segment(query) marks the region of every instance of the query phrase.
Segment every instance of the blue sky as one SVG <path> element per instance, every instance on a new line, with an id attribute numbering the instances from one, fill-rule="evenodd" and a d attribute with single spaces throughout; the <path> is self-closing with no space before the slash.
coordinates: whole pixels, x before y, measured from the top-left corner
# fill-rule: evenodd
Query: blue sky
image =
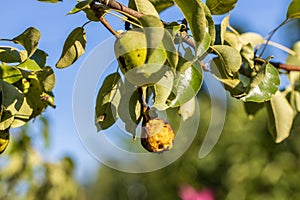
<path id="1" fill-rule="evenodd" d="M 51 125 L 51 148 L 44 153 L 47 159 L 54 161 L 67 154 L 75 158 L 75 161 L 79 168 L 77 175 L 84 179 L 85 176 L 92 176 L 96 167 L 101 165 L 91 157 L 84 148 L 77 135 L 72 112 L 72 99 L 73 87 L 77 72 L 86 55 L 94 48 L 106 38 L 111 36 L 109 32 L 99 23 L 91 23 L 86 26 L 87 36 L 88 44 L 87 42 L 86 54 L 73 65 L 66 69 L 54 69 L 56 76 L 56 85 L 54 90 L 57 109 L 48 108 L 44 114 L 49 118 Z M 0 4 L 2 9 L 0 15 L 0 38 L 13 38 L 32 25 L 41 31 L 41 38 L 39 48 L 45 50 L 49 55 L 47 64 L 54 67 L 55 64 L 60 55 L 64 41 L 69 33 L 76 27 L 80 26 L 86 22 L 85 15 L 81 13 L 74 15 L 64 15 L 76 5 L 76 0 L 66 0 L 62 3 L 54 4 L 42 3 L 35 0 L 18 0 L 12 1 L 6 0 L 2 0 Z M 233 27 L 237 25 L 245 31 L 250 31 L 259 33 L 265 35 L 284 19 L 286 10 L 290 0 L 275 1 L 269 0 L 260 0 L 244 1 L 240 0 L 237 4 L 236 8 L 231 14 L 231 23 Z M 161 14 L 162 19 L 165 21 L 183 19 L 178 9 L 174 8 Z M 284 29 L 274 36 L 273 40 L 288 46 L 293 45 L 285 40 L 283 35 L 288 33 Z M 119 19 L 113 18 L 109 18 L 111 22 L 116 29 L 123 29 L 123 24 Z M 288 34 L 290 40 L 296 41 L 299 37 L 299 32 L 296 34 Z M 286 54 L 278 52 L 277 60 L 284 62 Z M 121 0 L 122 3 L 127 4 L 127 1 Z"/>

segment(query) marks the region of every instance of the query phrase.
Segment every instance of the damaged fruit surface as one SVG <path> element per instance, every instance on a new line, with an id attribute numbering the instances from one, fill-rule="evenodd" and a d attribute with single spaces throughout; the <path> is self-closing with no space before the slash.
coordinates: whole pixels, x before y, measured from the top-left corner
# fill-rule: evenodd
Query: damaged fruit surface
<path id="1" fill-rule="evenodd" d="M 166 150 L 170 150 L 173 146 L 173 142 L 175 135 L 173 130 L 170 124 L 159 118 L 152 118 L 154 119 L 150 119 L 143 125 L 142 130 L 141 143 L 142 145 L 147 151 L 152 152 L 162 152 Z"/>

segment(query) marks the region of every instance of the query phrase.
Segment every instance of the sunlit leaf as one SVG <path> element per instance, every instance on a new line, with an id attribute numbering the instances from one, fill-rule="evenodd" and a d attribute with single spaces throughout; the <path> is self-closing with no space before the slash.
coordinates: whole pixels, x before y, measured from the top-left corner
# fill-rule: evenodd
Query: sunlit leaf
<path id="1" fill-rule="evenodd" d="M 28 54 L 28 58 L 29 57 L 36 51 L 38 44 L 38 43 L 40 39 L 40 31 L 33 27 L 29 27 L 31 28 L 26 29 L 23 33 L 18 36 L 14 38 L 13 39 L 14 42 L 23 46 L 26 50 Z"/>
<path id="2" fill-rule="evenodd" d="M 10 84 L 13 84 L 19 81 L 23 78 L 21 71 L 15 67 L 11 66 L 4 65 L 0 65 L 0 78 L 6 82 Z"/>
<path id="3" fill-rule="evenodd" d="M 236 76 L 236 74 L 240 68 L 242 63 L 241 55 L 240 54 L 237 50 L 232 47 L 224 45 L 216 45 L 211 47 L 213 50 L 218 56 L 218 58 L 214 61 L 218 60 L 217 66 L 221 74 L 222 78 L 228 79 L 226 78 L 232 78 Z"/>
<path id="4" fill-rule="evenodd" d="M 288 8 L 287 14 L 287 18 L 293 19 L 300 18 L 300 0 L 293 0 L 290 4 Z"/>
<path id="5" fill-rule="evenodd" d="M 89 7 L 89 4 L 93 1 L 91 0 L 85 0 L 87 1 L 82 1 L 78 2 L 72 10 L 67 13 L 68 14 L 74 14 L 81 11 L 82 10 Z"/>
<path id="6" fill-rule="evenodd" d="M 280 82 L 279 74 L 276 68 L 274 67 L 269 63 L 265 63 L 262 67 L 261 71 L 252 79 L 250 84 L 249 87 L 249 91 L 248 91 L 246 96 L 241 99 L 244 101 L 262 102 L 270 100 L 273 94 L 275 94 L 278 89 Z"/>
<path id="7" fill-rule="evenodd" d="M 196 110 L 196 98 L 194 97 L 187 102 L 180 106 L 179 111 L 180 116 L 181 116 L 183 121 L 185 121 L 194 115 L 194 114 Z"/>
<path id="8" fill-rule="evenodd" d="M 158 17 L 156 18 L 160 18 L 157 11 L 152 3 L 148 0 L 130 0 L 129 3 L 129 7 L 145 15 L 152 15 Z"/>
<path id="9" fill-rule="evenodd" d="M 120 100 L 120 91 L 119 91 L 121 83 L 122 82 L 119 73 L 115 73 L 108 75 L 105 79 L 98 93 L 96 103 L 95 109 L 96 123 L 98 130 L 104 130 L 108 128 L 113 125 L 118 118 L 117 109 L 118 103 Z"/>
<path id="10" fill-rule="evenodd" d="M 27 56 L 27 52 L 25 50 L 21 51 L 15 48 L 11 47 L 0 47 L 0 61 L 8 63 L 22 62 L 26 60 Z"/>
<path id="11" fill-rule="evenodd" d="M 27 60 L 20 64 L 15 67 L 17 67 L 24 70 L 36 71 L 40 71 L 41 69 L 41 68 L 37 63 L 36 61 L 28 58 Z"/>
<path id="12" fill-rule="evenodd" d="M 85 52 L 86 40 L 86 35 L 85 30 L 81 27 L 77 27 L 69 34 L 64 44 L 61 56 L 56 65 L 57 68 L 63 68 L 67 67 L 71 65 Z"/>
<path id="13" fill-rule="evenodd" d="M 27 73 L 23 72 L 24 79 L 23 80 L 24 90 L 23 92 L 26 98 L 25 98 L 30 106 L 33 110 L 32 115 L 31 113 L 31 118 L 33 118 L 41 114 L 45 109 L 48 105 L 47 101 L 42 98 L 41 95 L 42 95 L 44 91 L 43 89 L 43 85 L 40 81 L 35 73 Z"/>
<path id="14" fill-rule="evenodd" d="M 241 34 L 240 37 L 239 37 L 243 44 L 246 45 L 249 43 L 250 43 L 253 48 L 263 43 L 264 39 L 262 36 L 256 33 L 252 32 L 248 32 Z"/>
<path id="15" fill-rule="evenodd" d="M 273 136 L 276 143 L 278 143 L 282 141 L 288 137 L 290 133 L 292 127 L 294 115 L 293 110 L 286 99 L 283 94 L 278 91 L 271 99 L 270 101 L 266 103 L 268 112 L 269 120 L 269 130 L 272 135 Z"/>
<path id="16" fill-rule="evenodd" d="M 205 34 L 207 26 L 207 22 L 204 9 L 205 4 L 201 1 L 195 0 L 190 0 L 188 3 L 184 0 L 174 0 L 174 1 L 183 13 L 189 25 L 194 39 L 197 43 L 201 43 L 205 36 Z"/>
<path id="17" fill-rule="evenodd" d="M 29 119 L 33 111 L 33 110 L 29 105 L 26 98 L 25 97 L 22 92 L 12 85 L 9 84 L 2 80 L 0 80 L 2 91 L 2 104 L 6 109 L 6 110 L 10 111 L 13 116 L 16 117 L 25 119 Z"/>
<path id="18" fill-rule="evenodd" d="M 201 42 L 197 48 L 196 56 L 197 55 L 199 57 L 200 57 L 208 50 L 211 43 L 211 38 L 209 34 L 207 33 L 206 33 L 204 38 L 202 42 Z"/>
<path id="19" fill-rule="evenodd" d="M 201 87 L 203 79 L 203 74 L 202 69 L 200 65 L 197 61 L 194 63 L 190 61 L 185 62 L 190 67 L 184 67 L 185 69 L 184 71 L 180 71 L 175 77 L 173 86 L 172 93 L 169 97 L 168 102 L 169 100 L 168 105 L 171 107 L 177 107 L 187 102 L 197 94 Z"/>
<path id="20" fill-rule="evenodd" d="M 220 37 L 221 41 L 221 45 L 225 44 L 224 43 L 225 34 L 227 31 L 227 29 L 229 25 L 229 21 L 230 15 L 228 15 L 222 20 L 221 24 Z"/>
<path id="21" fill-rule="evenodd" d="M 154 101 L 152 107 L 154 107 L 158 110 L 164 110 L 168 108 L 169 107 L 166 102 L 172 90 L 174 78 L 174 74 L 173 71 L 169 70 L 165 73 L 165 74 L 157 83 L 153 85 Z"/>
<path id="22" fill-rule="evenodd" d="M 174 1 L 172 0 L 149 0 L 154 6 L 157 11 L 157 12 L 161 12 L 166 9 L 174 5 Z"/>
<path id="23" fill-rule="evenodd" d="M 206 3 L 206 4 L 209 8 L 212 14 L 217 15 L 219 15 L 224 14 L 228 12 L 234 8 L 237 2 L 237 0 L 207 0 Z"/>
<path id="24" fill-rule="evenodd" d="M 240 40 L 240 36 L 234 33 L 228 31 L 224 33 L 224 40 L 225 44 L 226 44 L 232 47 L 238 51 L 240 51 L 243 45 L 242 41 Z"/>
<path id="25" fill-rule="evenodd" d="M 167 54 L 167 60 L 171 67 L 175 69 L 178 63 L 178 53 L 173 40 L 172 37 L 173 36 L 169 33 L 170 32 L 165 30 L 164 34 L 163 43 L 165 49 Z"/>

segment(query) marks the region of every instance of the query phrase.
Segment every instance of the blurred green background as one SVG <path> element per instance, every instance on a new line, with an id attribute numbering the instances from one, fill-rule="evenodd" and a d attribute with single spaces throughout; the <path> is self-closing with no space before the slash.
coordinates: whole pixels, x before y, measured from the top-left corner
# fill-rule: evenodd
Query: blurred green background
<path id="1" fill-rule="evenodd" d="M 210 98 L 203 90 L 198 97 L 200 106 L 201 118 L 199 131 L 193 143 L 180 159 L 165 168 L 154 172 L 142 174 L 134 174 L 124 173 L 101 165 L 96 179 L 81 186 L 73 177 L 74 165 L 71 159 L 66 157 L 57 163 L 48 163 L 42 160 L 39 155 L 30 145 L 31 140 L 27 134 L 30 128 L 25 129 L 18 133 L 19 140 L 15 141 L 8 155 L 1 159 L 0 184 L 0 199 L 105 199 L 109 200 L 120 199 L 139 200 L 146 199 L 180 199 L 179 192 L 183 186 L 192 186 L 196 192 L 205 189 L 211 190 L 215 199 L 273 199 L 300 199 L 300 159 L 299 130 L 294 130 L 291 136 L 281 144 L 275 144 L 267 130 L 266 111 L 262 110 L 258 112 L 254 119 L 250 120 L 245 112 L 242 102 L 235 100 L 229 101 L 226 121 L 224 130 L 217 144 L 209 155 L 202 159 L 198 157 L 199 149 L 211 117 L 210 108 Z M 43 126 L 47 131 L 47 122 L 43 122 Z"/>

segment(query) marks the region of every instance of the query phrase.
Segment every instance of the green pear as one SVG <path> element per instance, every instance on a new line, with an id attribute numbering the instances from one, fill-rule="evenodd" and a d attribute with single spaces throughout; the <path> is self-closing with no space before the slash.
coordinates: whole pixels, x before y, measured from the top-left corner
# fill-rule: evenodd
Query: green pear
<path id="1" fill-rule="evenodd" d="M 145 34 L 143 32 L 135 31 L 128 31 L 126 32 L 121 34 L 119 37 L 116 41 L 114 47 L 115 54 L 118 60 L 119 65 L 122 72 L 124 74 L 128 71 L 134 68 L 142 66 L 146 61 L 147 55 L 147 43 Z"/>

